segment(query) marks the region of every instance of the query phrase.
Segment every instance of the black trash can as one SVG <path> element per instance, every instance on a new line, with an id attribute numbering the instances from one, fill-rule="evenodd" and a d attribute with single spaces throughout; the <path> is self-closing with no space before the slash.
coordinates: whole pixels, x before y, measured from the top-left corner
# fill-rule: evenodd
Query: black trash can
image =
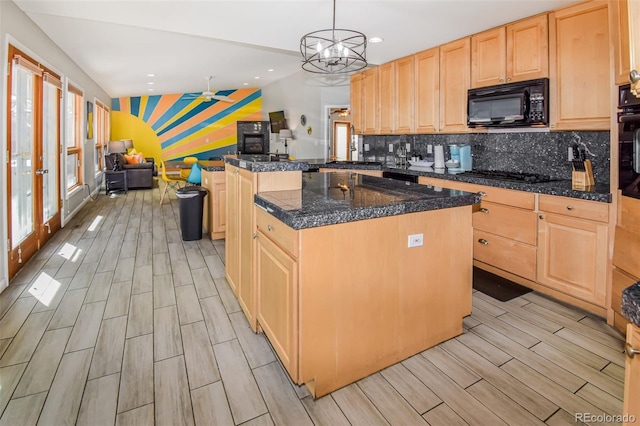
<path id="1" fill-rule="evenodd" d="M 206 188 L 199 186 L 187 186 L 177 190 L 176 194 L 178 198 L 181 230 L 183 241 L 201 240 L 202 236 L 202 227 L 203 215 L 204 197 L 209 193 Z"/>

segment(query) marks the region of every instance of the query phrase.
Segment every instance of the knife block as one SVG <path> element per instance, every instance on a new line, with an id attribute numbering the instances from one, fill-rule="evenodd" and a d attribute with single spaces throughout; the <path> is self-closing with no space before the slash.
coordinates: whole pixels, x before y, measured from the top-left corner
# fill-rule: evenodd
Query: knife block
<path id="1" fill-rule="evenodd" d="M 589 189 L 595 185 L 595 183 L 592 166 L 590 160 L 585 160 L 583 163 L 583 170 L 575 170 L 575 167 L 572 173 L 572 189 L 579 190 L 585 190 Z"/>

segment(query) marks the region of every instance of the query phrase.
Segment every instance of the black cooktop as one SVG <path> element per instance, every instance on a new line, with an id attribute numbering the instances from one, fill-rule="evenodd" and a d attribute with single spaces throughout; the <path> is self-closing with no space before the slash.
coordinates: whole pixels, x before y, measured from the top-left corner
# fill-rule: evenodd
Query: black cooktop
<path id="1" fill-rule="evenodd" d="M 464 172 L 463 175 L 467 176 L 499 180 L 512 181 L 535 183 L 549 182 L 557 180 L 552 178 L 548 175 L 544 174 L 515 172 L 491 170 L 474 170 L 472 171 Z"/>

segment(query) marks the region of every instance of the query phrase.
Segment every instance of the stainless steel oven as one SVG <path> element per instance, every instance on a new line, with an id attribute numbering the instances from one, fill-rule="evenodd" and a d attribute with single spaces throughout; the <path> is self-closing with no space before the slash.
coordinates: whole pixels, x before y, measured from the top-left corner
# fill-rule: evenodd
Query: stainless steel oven
<path id="1" fill-rule="evenodd" d="M 619 188 L 622 192 L 622 195 L 640 198 L 640 99 L 636 98 L 630 91 L 630 85 L 622 85 L 619 90 L 618 120 L 619 140 Z"/>

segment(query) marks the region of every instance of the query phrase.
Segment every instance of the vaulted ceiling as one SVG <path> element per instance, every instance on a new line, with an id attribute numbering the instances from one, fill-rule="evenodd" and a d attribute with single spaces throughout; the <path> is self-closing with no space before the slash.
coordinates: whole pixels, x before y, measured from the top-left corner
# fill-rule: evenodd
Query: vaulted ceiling
<path id="1" fill-rule="evenodd" d="M 203 0 L 197 1 L 175 0 L 150 0 L 136 1 L 114 0 L 13 0 L 27 15 L 90 76 L 112 97 L 194 92 L 206 89 L 206 76 L 212 76 L 212 91 L 246 87 L 263 87 L 300 70 L 301 63 L 299 45 L 301 36 L 312 31 L 331 28 L 333 7 L 332 0 Z M 366 56 L 370 64 L 379 64 L 483 30 L 577 2 L 572 0 L 336 0 L 336 27 L 361 31 L 369 37 L 378 36 L 384 39 L 383 43 L 369 44 Z"/>

